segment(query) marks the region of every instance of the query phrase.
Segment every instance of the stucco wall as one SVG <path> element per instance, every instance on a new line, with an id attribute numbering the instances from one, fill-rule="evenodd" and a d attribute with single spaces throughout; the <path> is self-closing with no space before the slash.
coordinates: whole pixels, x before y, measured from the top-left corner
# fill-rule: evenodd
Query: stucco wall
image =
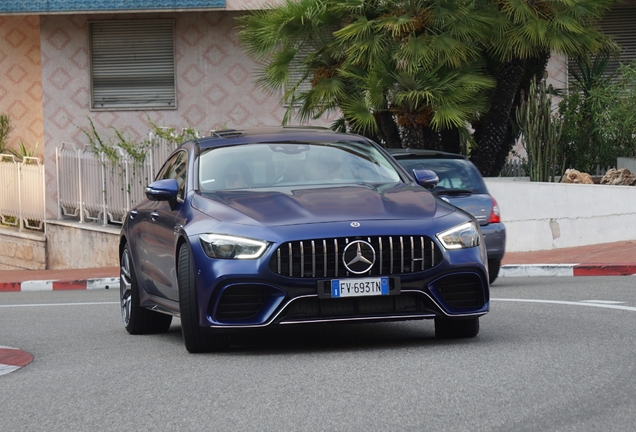
<path id="1" fill-rule="evenodd" d="M 35 149 L 37 144 L 36 155 L 42 156 L 44 152 L 42 114 L 42 96 L 40 58 L 40 33 L 39 16 L 0 16 L 0 113 L 9 114 L 14 130 L 10 136 L 9 141 L 10 148 L 18 149 L 21 140 L 27 148 Z"/>
<path id="2" fill-rule="evenodd" d="M 119 227 L 104 227 L 94 224 L 81 224 L 73 222 L 52 221 L 47 224 L 47 254 L 46 261 L 47 269 L 70 269 L 112 267 L 118 265 L 118 245 Z"/>
<path id="3" fill-rule="evenodd" d="M 21 232 L 11 229 L 0 228 L 0 271 L 5 270 L 41 270 L 46 269 L 46 239 L 43 235 Z"/>
<path id="4" fill-rule="evenodd" d="M 67 141 L 85 145 L 88 141 L 78 127 L 88 128 L 88 115 L 93 119 L 99 133 L 105 136 L 114 136 L 111 126 L 116 128 L 132 139 L 146 138 L 148 132 L 147 115 L 158 125 L 176 127 L 191 126 L 205 132 L 213 128 L 259 126 L 280 124 L 285 110 L 279 103 L 279 95 L 268 95 L 254 85 L 253 72 L 257 65 L 240 48 L 233 21 L 239 12 L 213 12 L 165 14 L 134 14 L 42 16 L 41 23 L 44 130 L 47 183 L 47 209 L 49 217 L 55 217 L 57 197 L 55 177 L 55 148 Z M 155 111 L 107 111 L 91 112 L 89 108 L 89 46 L 87 21 L 92 20 L 125 19 L 149 19 L 158 18 L 175 18 L 178 109 Z M 331 119 L 323 119 L 324 125 L 328 124 Z"/>

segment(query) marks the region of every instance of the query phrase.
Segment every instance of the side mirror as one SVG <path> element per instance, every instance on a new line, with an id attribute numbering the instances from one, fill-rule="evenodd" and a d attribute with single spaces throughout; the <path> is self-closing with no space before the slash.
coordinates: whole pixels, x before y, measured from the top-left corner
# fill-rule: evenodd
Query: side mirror
<path id="1" fill-rule="evenodd" d="M 425 169 L 413 169 L 412 172 L 415 179 L 418 184 L 423 187 L 429 190 L 433 189 L 439 183 L 439 179 L 437 175 L 434 171 Z"/>
<path id="2" fill-rule="evenodd" d="M 178 191 L 179 187 L 178 183 L 176 179 L 165 179 L 163 180 L 158 180 L 152 183 L 145 188 L 145 194 L 148 199 L 152 201 L 169 201 L 177 198 Z"/>

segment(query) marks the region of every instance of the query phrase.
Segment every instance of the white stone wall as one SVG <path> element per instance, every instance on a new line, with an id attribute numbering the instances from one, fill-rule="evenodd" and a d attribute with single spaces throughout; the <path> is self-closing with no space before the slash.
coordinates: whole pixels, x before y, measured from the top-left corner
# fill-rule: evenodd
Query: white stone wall
<path id="1" fill-rule="evenodd" d="M 487 178 L 486 182 L 490 193 L 497 201 L 500 208 L 502 221 L 505 225 L 507 234 L 506 250 L 512 252 L 546 250 L 636 239 L 636 186 L 617 186 L 530 182 L 511 178 Z"/>

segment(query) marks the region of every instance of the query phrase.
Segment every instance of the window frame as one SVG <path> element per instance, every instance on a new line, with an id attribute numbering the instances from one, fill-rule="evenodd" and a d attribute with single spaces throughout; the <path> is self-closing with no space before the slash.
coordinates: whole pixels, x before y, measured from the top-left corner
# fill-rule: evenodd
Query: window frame
<path id="1" fill-rule="evenodd" d="M 157 18 L 155 19 L 145 19 L 141 20 L 135 19 L 92 20 L 88 20 L 87 30 L 88 34 L 89 90 L 89 109 L 91 112 L 114 111 L 178 110 L 178 89 L 177 84 L 178 80 L 176 46 L 176 27 L 175 20 L 171 18 Z M 138 105 L 129 103 L 118 105 L 109 104 L 105 106 L 99 106 L 100 102 L 95 101 L 95 70 L 93 58 L 94 52 L 94 48 L 93 25 L 105 23 L 117 23 L 121 25 L 129 24 L 132 27 L 141 22 L 148 24 L 153 22 L 162 23 L 170 22 L 172 33 L 172 53 L 173 83 L 172 81 L 173 97 L 172 104 L 168 105 L 162 104 L 140 104 Z"/>

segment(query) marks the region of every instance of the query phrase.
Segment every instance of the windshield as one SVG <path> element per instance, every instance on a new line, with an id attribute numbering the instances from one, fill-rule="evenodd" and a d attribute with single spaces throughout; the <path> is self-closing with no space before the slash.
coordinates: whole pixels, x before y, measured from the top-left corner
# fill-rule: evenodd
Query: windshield
<path id="1" fill-rule="evenodd" d="M 398 172 L 378 149 L 368 144 L 357 142 L 335 142 L 315 143 L 275 143 L 249 144 L 209 149 L 201 154 L 199 162 L 199 189 L 204 192 L 233 189 L 258 188 L 268 188 L 280 186 L 327 185 L 401 182 Z"/>
<path id="2" fill-rule="evenodd" d="M 439 183 L 432 191 L 455 190 L 464 190 L 476 193 L 487 193 L 486 188 L 480 174 L 471 162 L 464 159 L 445 159 L 423 158 L 412 158 L 399 159 L 398 161 L 409 173 L 414 169 L 426 169 L 434 171 L 439 179 Z"/>

